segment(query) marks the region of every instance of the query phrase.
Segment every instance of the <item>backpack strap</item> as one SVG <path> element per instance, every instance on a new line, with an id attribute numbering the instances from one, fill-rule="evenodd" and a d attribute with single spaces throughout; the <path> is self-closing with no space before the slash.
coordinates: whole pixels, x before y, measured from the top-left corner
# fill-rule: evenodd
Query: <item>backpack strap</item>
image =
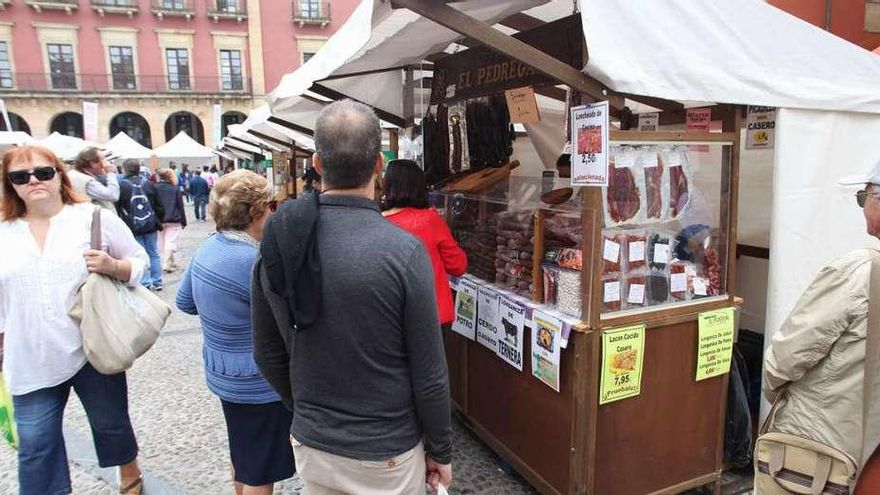
<path id="1" fill-rule="evenodd" d="M 101 207 L 95 207 L 92 216 L 91 226 L 90 247 L 94 250 L 102 250 L 102 237 L 101 214 Z"/>

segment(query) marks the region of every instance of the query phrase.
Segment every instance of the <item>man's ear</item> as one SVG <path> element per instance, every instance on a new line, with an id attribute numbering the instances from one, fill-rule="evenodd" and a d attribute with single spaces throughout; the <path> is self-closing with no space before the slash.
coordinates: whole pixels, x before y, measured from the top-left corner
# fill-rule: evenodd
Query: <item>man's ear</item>
<path id="1" fill-rule="evenodd" d="M 316 169 L 319 175 L 323 176 L 324 174 L 323 169 L 323 165 L 319 156 L 317 153 L 314 153 L 312 157 L 312 163 L 313 165 Z"/>

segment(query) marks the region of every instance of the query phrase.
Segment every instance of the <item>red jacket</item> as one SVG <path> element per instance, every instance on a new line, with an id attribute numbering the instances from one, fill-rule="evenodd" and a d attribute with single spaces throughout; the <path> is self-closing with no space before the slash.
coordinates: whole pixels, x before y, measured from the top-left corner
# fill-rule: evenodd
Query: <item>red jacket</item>
<path id="1" fill-rule="evenodd" d="M 453 301 L 447 275 L 460 276 L 464 274 L 467 268 L 467 256 L 453 237 L 444 219 L 433 209 L 404 208 L 398 212 L 387 216 L 389 220 L 404 230 L 418 237 L 424 244 L 430 257 L 433 267 L 438 312 L 441 324 L 447 324 L 452 322 L 454 318 Z"/>

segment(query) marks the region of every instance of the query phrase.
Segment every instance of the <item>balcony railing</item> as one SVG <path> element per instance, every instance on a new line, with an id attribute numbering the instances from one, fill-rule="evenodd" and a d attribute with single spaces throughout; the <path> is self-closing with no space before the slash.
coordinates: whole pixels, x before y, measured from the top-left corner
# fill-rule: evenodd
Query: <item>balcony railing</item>
<path id="1" fill-rule="evenodd" d="M 301 26 L 306 25 L 318 25 L 323 28 L 330 23 L 331 17 L 330 2 L 318 2 L 306 0 L 292 0 L 292 11 L 293 21 Z"/>
<path id="2" fill-rule="evenodd" d="M 247 19 L 247 8 L 245 0 L 217 0 L 209 3 L 208 16 L 212 18 L 216 22 L 223 19 L 234 20 L 238 22 L 242 22 Z"/>
<path id="3" fill-rule="evenodd" d="M 165 17 L 183 17 L 189 20 L 194 16 L 195 10 L 193 0 L 153 0 L 152 7 L 152 13 L 161 19 Z"/>
<path id="4" fill-rule="evenodd" d="M 73 11 L 79 9 L 79 0 L 25 0 L 25 4 L 31 6 L 38 14 L 44 10 L 62 10 L 71 15 Z"/>
<path id="5" fill-rule="evenodd" d="M 106 14 L 117 14 L 126 15 L 130 18 L 133 18 L 139 11 L 138 0 L 90 0 L 91 8 L 103 18 Z"/>
<path id="6" fill-rule="evenodd" d="M 250 78 L 232 78 L 199 76 L 172 80 L 166 75 L 95 74 L 81 74 L 13 73 L 14 88 L 0 88 L 0 94 L 10 93 L 129 93 L 172 94 L 211 94 L 248 95 L 252 93 Z"/>

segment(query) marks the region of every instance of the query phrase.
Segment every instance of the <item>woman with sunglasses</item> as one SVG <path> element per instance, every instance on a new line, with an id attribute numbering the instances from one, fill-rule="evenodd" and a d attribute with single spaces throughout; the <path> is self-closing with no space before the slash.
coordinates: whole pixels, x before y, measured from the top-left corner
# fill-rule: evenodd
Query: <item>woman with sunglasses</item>
<path id="1" fill-rule="evenodd" d="M 203 356 L 207 387 L 219 397 L 226 422 L 235 491 L 238 495 L 272 494 L 274 483 L 292 477 L 295 472 L 293 452 L 288 436 L 293 414 L 282 404 L 280 397 L 262 376 L 254 362 L 250 310 L 250 290 L 253 265 L 270 211 L 273 196 L 271 187 L 266 179 L 249 170 L 237 170 L 220 178 L 210 193 L 209 213 L 216 222 L 217 233 L 206 240 L 195 254 L 178 290 L 176 304 L 181 311 L 199 316 L 203 332 Z"/>
<path id="2" fill-rule="evenodd" d="M 862 460 L 862 424 L 865 345 L 868 328 L 869 285 L 871 281 L 872 259 L 878 253 L 873 249 L 860 249 L 844 255 L 825 266 L 801 296 L 789 316 L 772 338 L 766 353 L 763 380 L 763 394 L 772 403 L 777 401 L 768 430 L 804 437 L 841 450 L 856 460 Z M 844 178 L 840 185 L 864 185 L 856 194 L 856 202 L 863 211 L 867 234 L 880 240 L 880 161 L 869 175 Z M 875 455 L 867 463 L 859 480 L 855 494 L 880 494 L 880 459 Z"/>
<path id="3" fill-rule="evenodd" d="M 140 494 L 143 479 L 137 462 L 138 448 L 128 413 L 126 374 L 101 375 L 86 361 L 79 327 L 68 313 L 79 287 L 90 271 L 100 273 L 136 287 L 147 263 L 146 255 L 124 223 L 111 212 L 102 209 L 102 251 L 90 250 L 90 228 L 95 207 L 75 192 L 62 164 L 52 152 L 44 148 L 27 146 L 8 150 L 3 157 L 0 177 L 4 194 L 0 209 L 0 252 L 12 254 L 0 258 L 0 346 L 5 352 L 2 367 L 7 386 L 13 397 L 16 424 L 20 439 L 18 474 L 21 494 L 64 494 L 72 492 L 62 429 L 63 412 L 72 388 L 80 398 L 92 429 L 100 467 L 120 466 L 120 493 Z"/>

